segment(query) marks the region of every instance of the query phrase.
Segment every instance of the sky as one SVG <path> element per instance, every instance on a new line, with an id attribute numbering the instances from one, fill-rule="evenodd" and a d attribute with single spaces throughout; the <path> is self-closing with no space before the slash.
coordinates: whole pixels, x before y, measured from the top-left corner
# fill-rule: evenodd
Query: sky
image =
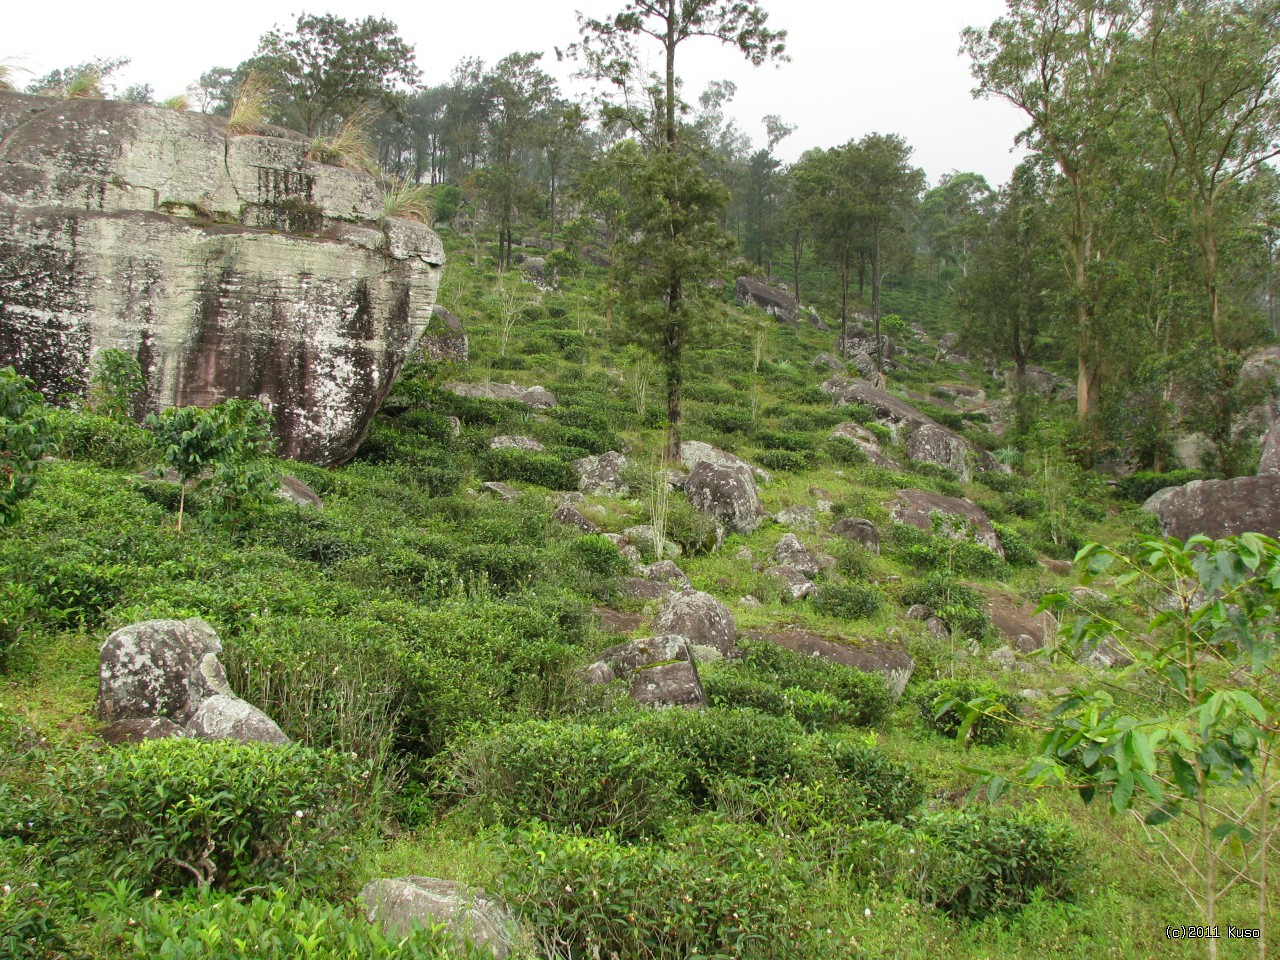
<path id="1" fill-rule="evenodd" d="M 887 3 L 820 0 L 791 0 L 787 5 L 763 1 L 772 29 L 787 29 L 789 62 L 753 68 L 735 50 L 699 37 L 681 46 L 676 69 L 684 77 L 686 98 L 694 99 L 710 80 L 730 80 L 738 89 L 726 112 L 758 144 L 764 139 L 763 117 L 774 113 L 797 129 L 777 150 L 789 162 L 809 148 L 835 146 L 873 132 L 900 134 L 914 147 L 913 162 L 924 169 L 932 184 L 952 170 L 981 172 L 994 186 L 1005 182 L 1022 153 L 1013 149 L 1014 136 L 1026 125 L 1017 110 L 1000 101 L 974 100 L 967 58 L 958 52 L 963 27 L 987 25 L 1004 10 L 1004 0 L 899 0 Z M 0 39 L 0 59 L 14 60 L 34 76 L 96 57 L 131 57 L 131 64 L 117 75 L 117 86 L 150 82 L 160 100 L 180 93 L 211 66 L 234 66 L 252 54 L 259 36 L 274 26 L 290 27 L 300 12 L 331 13 L 354 20 L 371 14 L 390 18 L 414 49 L 426 84 L 443 83 L 460 58 L 476 55 L 491 64 L 510 52 L 544 51 L 543 66 L 572 91 L 572 63 L 557 64 L 554 51 L 577 39 L 576 11 L 600 18 L 620 9 L 623 0 L 493 0 L 432 4 L 416 0 L 314 0 L 221 0 L 215 3 L 134 0 L 115 4 L 65 0 L 53 7 L 17 2 L 5 11 L 5 36 Z"/>

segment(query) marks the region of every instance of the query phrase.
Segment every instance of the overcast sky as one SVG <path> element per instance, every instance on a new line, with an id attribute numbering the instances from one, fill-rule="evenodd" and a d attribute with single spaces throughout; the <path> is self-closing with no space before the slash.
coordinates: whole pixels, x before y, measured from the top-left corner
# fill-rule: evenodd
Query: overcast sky
<path id="1" fill-rule="evenodd" d="M 728 111 L 753 140 L 763 140 L 762 116 L 775 113 L 797 128 L 778 150 L 789 161 L 810 147 L 828 147 L 873 132 L 902 134 L 915 148 L 914 162 L 924 168 L 932 184 L 950 170 L 977 170 L 995 185 L 1005 181 L 1018 157 L 1012 150 L 1014 136 L 1025 124 L 1007 103 L 973 100 L 967 59 L 958 53 L 960 32 L 965 25 L 986 25 L 1004 10 L 1004 0 L 899 0 L 887 3 L 792 0 L 789 4 L 767 3 L 771 27 L 787 29 L 790 62 L 756 68 L 711 40 L 693 39 L 682 47 L 677 65 L 692 100 L 709 80 L 728 79 L 737 85 L 737 96 Z M 476 55 L 491 63 L 513 51 L 543 51 L 545 69 L 567 80 L 572 67 L 555 63 L 554 48 L 567 46 L 577 37 L 576 10 L 600 17 L 620 8 L 621 0 L 483 0 L 435 4 L 414 0 L 374 0 L 370 3 L 281 0 L 221 0 L 215 3 L 145 0 L 110 3 L 66 0 L 52 7 L 14 0 L 6 11 L 0 58 L 15 58 L 35 75 L 95 57 L 130 57 L 132 64 L 119 74 L 119 85 L 151 83 L 160 99 L 180 93 L 210 66 L 233 66 L 252 54 L 258 37 L 275 25 L 291 26 L 299 12 L 330 12 L 350 19 L 377 14 L 397 22 L 402 37 L 414 47 L 427 84 L 444 82 L 457 60 Z"/>

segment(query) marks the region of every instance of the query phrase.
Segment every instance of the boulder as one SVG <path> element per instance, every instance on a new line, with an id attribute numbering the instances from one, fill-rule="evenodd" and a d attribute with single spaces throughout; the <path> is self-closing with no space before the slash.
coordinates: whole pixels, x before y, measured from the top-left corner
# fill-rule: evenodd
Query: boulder
<path id="1" fill-rule="evenodd" d="M 987 403 L 987 395 L 985 391 L 978 387 L 962 384 L 937 384 L 933 389 L 950 395 L 954 401 L 971 408 Z"/>
<path id="2" fill-rule="evenodd" d="M 746 471 L 760 483 L 767 484 L 773 479 L 768 472 L 751 464 L 735 455 L 700 441 L 686 441 L 681 444 L 681 461 L 686 470 L 692 471 L 700 462 L 708 462 L 718 465 Z"/>
<path id="3" fill-rule="evenodd" d="M 433 308 L 431 320 L 420 342 L 419 350 L 421 354 L 431 361 L 439 363 L 466 363 L 469 356 L 469 348 L 468 339 L 462 323 L 455 315 L 437 303 Z"/>
<path id="4" fill-rule="evenodd" d="M 844 362 L 833 354 L 828 352 L 824 352 L 817 355 L 812 362 L 812 367 L 822 369 L 823 368 L 842 373 L 846 370 L 846 366 Z"/>
<path id="5" fill-rule="evenodd" d="M 785 290 L 771 286 L 753 278 L 743 276 L 737 279 L 735 294 L 737 300 L 742 306 L 756 305 L 780 322 L 790 326 L 799 326 L 799 303 Z"/>
<path id="6" fill-rule="evenodd" d="M 926 628 L 931 635 L 938 639 L 947 639 L 950 635 L 950 629 L 944 620 L 935 616 L 930 616 L 925 621 Z"/>
<path id="7" fill-rule="evenodd" d="M 186 736 L 183 727 L 165 717 L 149 717 L 146 718 L 118 720 L 106 726 L 99 734 L 104 741 L 113 745 L 131 744 L 156 739 L 161 739 Z"/>
<path id="8" fill-rule="evenodd" d="M 565 503 L 559 506 L 551 515 L 552 520 L 565 525 L 575 527 L 584 534 L 594 534 L 599 532 L 598 525 L 585 516 L 572 505 Z"/>
<path id="9" fill-rule="evenodd" d="M 718 520 L 728 531 L 736 533 L 749 533 L 758 528 L 765 515 L 754 480 L 749 472 L 738 467 L 718 465 L 709 461 L 701 461 L 695 465 L 686 480 L 684 491 L 689 502 L 695 509 Z"/>
<path id="10" fill-rule="evenodd" d="M 535 409 L 545 409 L 557 406 L 558 402 L 554 394 L 542 386 L 525 387 L 514 384 L 488 383 L 448 383 L 445 388 L 459 396 L 484 399 L 517 401 Z"/>
<path id="11" fill-rule="evenodd" d="M 663 634 L 675 634 L 686 638 L 698 654 L 700 648 L 707 648 L 721 655 L 727 655 L 736 648 L 737 630 L 733 615 L 726 606 L 710 594 L 690 589 L 685 589 L 669 597 L 662 606 L 655 624 L 655 630 Z"/>
<path id="12" fill-rule="evenodd" d="M 619 583 L 619 590 L 622 595 L 634 599 L 644 601 L 660 600 L 674 592 L 679 588 L 668 583 L 643 577 L 626 577 Z"/>
<path id="13" fill-rule="evenodd" d="M 497 481 L 488 481 L 481 484 L 481 489 L 485 492 L 497 497 L 505 501 L 511 501 L 517 499 L 520 495 L 520 491 L 503 482 Z"/>
<path id="14" fill-rule="evenodd" d="M 289 739 L 267 715 L 250 704 L 232 695 L 218 694 L 205 699 L 184 729 L 187 736 L 210 740 L 232 740 L 280 745 L 290 743 Z"/>
<path id="15" fill-rule="evenodd" d="M 833 439 L 842 439 L 856 444 L 863 452 L 872 464 L 879 467 L 896 470 L 901 469 L 900 465 L 884 455 L 881 450 L 878 438 L 870 430 L 858 423 L 849 422 L 837 425 L 833 430 L 831 435 Z"/>
<path id="16" fill-rule="evenodd" d="M 633 633 L 641 628 L 645 619 L 643 614 L 617 611 L 601 607 L 593 607 L 592 612 L 595 616 L 602 632 L 615 635 Z"/>
<path id="17" fill-rule="evenodd" d="M 1220 480 L 1194 481 L 1183 486 L 1166 488 L 1157 492 L 1143 504 L 1143 509 L 1157 515 L 1162 534 L 1184 540 L 1200 533 L 1213 539 L 1252 531 L 1274 537 L 1280 536 L 1280 473 Z"/>
<path id="18" fill-rule="evenodd" d="M 862 379 L 870 383 L 876 383 L 880 380 L 877 374 L 875 360 L 873 356 L 863 352 L 858 352 L 849 356 L 848 361 L 849 366 L 853 368 Z"/>
<path id="19" fill-rule="evenodd" d="M 146 621 L 121 628 L 110 635 L 100 649 L 98 716 L 108 723 L 120 720 L 138 720 L 164 717 L 180 725 L 186 724 L 207 698 L 220 694 L 232 694 L 218 658 L 222 645 L 215 632 L 202 620 L 190 619 L 185 621 L 169 620 Z"/>
<path id="20" fill-rule="evenodd" d="M 664 537 L 660 538 L 658 532 L 652 525 L 644 524 L 626 528 L 623 532 L 624 538 L 631 544 L 637 546 L 640 550 L 660 559 L 681 555 L 682 551 L 679 545 Z"/>
<path id="21" fill-rule="evenodd" d="M 877 341 L 873 330 L 856 323 L 849 325 L 844 337 L 837 344 L 837 352 L 846 357 L 852 358 L 860 355 L 875 358 Z M 893 357 L 897 351 L 893 342 L 882 329 L 879 341 L 882 358 L 887 361 Z M 874 376 L 874 360 L 872 366 Z"/>
<path id="22" fill-rule="evenodd" d="M 1280 388 L 1280 346 L 1270 346 L 1254 350 L 1247 356 L 1241 367 L 1240 374 L 1241 381 L 1248 381 L 1258 379 L 1270 381 L 1272 388 Z M 1264 425 L 1274 424 L 1280 417 L 1280 390 L 1276 390 L 1267 401 L 1249 413 L 1252 419 Z"/>
<path id="23" fill-rule="evenodd" d="M 629 489 L 622 475 L 630 463 L 622 453 L 614 450 L 595 456 L 589 456 L 572 462 L 579 475 L 579 490 L 586 494 L 621 496 L 628 494 Z"/>
<path id="24" fill-rule="evenodd" d="M 630 694 L 633 700 L 642 705 L 658 708 L 671 707 L 682 707 L 688 709 L 697 709 L 707 706 L 707 699 L 702 686 L 695 661 L 687 660 L 652 665 L 641 669 L 634 674 Z"/>
<path id="25" fill-rule="evenodd" d="M 359 895 L 369 922 L 378 925 L 394 938 L 407 937 L 411 932 L 415 920 L 424 928 L 443 925 L 461 952 L 469 942 L 488 950 L 499 960 L 508 957 L 516 946 L 519 928 L 516 915 L 507 905 L 479 890 L 441 879 L 407 876 L 401 878 L 375 880 L 364 887 Z"/>
<path id="26" fill-rule="evenodd" d="M 642 577 L 660 583 L 673 583 L 682 588 L 690 588 L 690 582 L 687 576 L 676 563 L 670 560 L 661 560 L 641 567 L 638 571 Z"/>
<path id="27" fill-rule="evenodd" d="M 547 260 L 542 257 L 521 257 L 517 263 L 517 268 L 538 286 L 546 286 L 548 279 Z"/>
<path id="28" fill-rule="evenodd" d="M 1012 648 L 1021 653 L 1029 653 L 1044 647 L 1053 640 L 1057 632 L 1057 623 L 1050 613 L 1035 614 L 1035 605 L 1021 602 L 1017 598 L 991 591 L 984 591 L 986 609 L 993 626 Z"/>
<path id="29" fill-rule="evenodd" d="M 764 574 L 780 581 L 783 586 L 783 599 L 794 602 L 802 599 L 814 593 L 816 586 L 805 573 L 790 565 L 781 564 L 764 569 Z"/>
<path id="30" fill-rule="evenodd" d="M 774 521 L 781 524 L 808 531 L 814 531 L 819 528 L 815 511 L 812 507 L 798 506 L 791 506 L 780 511 L 773 516 Z"/>
<path id="31" fill-rule="evenodd" d="M 850 640 L 843 638 L 825 637 L 804 629 L 793 628 L 783 630 L 750 632 L 747 639 L 773 643 L 798 653 L 819 658 L 868 673 L 879 673 L 884 677 L 895 699 L 901 696 L 914 670 L 914 661 L 904 648 L 898 645 Z"/>
<path id="32" fill-rule="evenodd" d="M 1269 475 L 1280 475 L 1280 418 L 1269 429 L 1264 438 L 1258 472 L 1258 476 Z"/>
<path id="33" fill-rule="evenodd" d="M 880 552 L 878 531 L 874 523 L 867 519 L 846 517 L 837 521 L 831 528 L 832 533 L 843 538 L 860 544 L 865 548 L 877 554 Z"/>
<path id="34" fill-rule="evenodd" d="M 531 437 L 519 435 L 501 435 L 495 437 L 490 441 L 489 448 L 494 449 L 514 448 L 522 451 L 539 453 L 545 451 L 543 444 Z"/>
<path id="35" fill-rule="evenodd" d="M 897 490 L 897 498 L 890 506 L 892 520 L 930 532 L 934 530 L 934 514 L 941 515 L 943 532 L 951 536 L 960 536 L 960 525 L 955 523 L 955 517 L 965 522 L 971 527 L 973 541 L 985 546 L 1003 558 L 1004 549 L 989 519 L 983 510 L 968 500 L 916 489 Z"/>
<path id="36" fill-rule="evenodd" d="M 300 507 L 323 509 L 323 501 L 310 486 L 290 474 L 286 474 L 281 477 L 279 485 L 273 492 L 276 497 Z"/>
<path id="37" fill-rule="evenodd" d="M 962 437 L 944 428 L 931 424 L 924 424 L 912 432 L 907 443 L 907 455 L 909 459 L 937 465 L 953 471 L 961 482 L 968 482 L 971 478 L 968 453 L 969 443 Z"/>
<path id="38" fill-rule="evenodd" d="M 907 609 L 905 616 L 906 619 L 916 621 L 925 621 L 932 617 L 933 613 L 932 609 L 925 605 L 921 604 L 914 604 Z"/>
<path id="39" fill-rule="evenodd" d="M 353 455 L 398 373 L 429 326 L 445 259 L 442 240 L 425 225 L 383 215 L 380 184 L 373 175 L 309 160 L 310 138 L 263 124 L 249 135 L 229 136 L 225 118 L 104 99 L 57 99 L 0 91 L 0 367 L 12 365 L 48 397 L 85 393 L 93 355 L 108 347 L 137 357 L 146 379 L 146 410 L 188 406 L 207 407 L 230 398 L 259 398 L 271 408 L 278 455 L 318 463 L 339 463 Z"/>
<path id="40" fill-rule="evenodd" d="M 668 634 L 638 639 L 619 644 L 602 651 L 593 663 L 592 667 L 599 665 L 608 668 L 608 678 L 628 677 L 638 670 L 655 664 L 673 661 L 688 661 L 692 658 L 687 639 L 682 635 Z M 605 676 L 604 671 L 596 670 L 595 676 Z"/>
<path id="41" fill-rule="evenodd" d="M 820 566 L 816 558 L 801 542 L 794 534 L 788 533 L 779 542 L 775 548 L 774 559 L 778 565 L 791 567 L 808 577 L 816 576 L 820 570 Z"/>

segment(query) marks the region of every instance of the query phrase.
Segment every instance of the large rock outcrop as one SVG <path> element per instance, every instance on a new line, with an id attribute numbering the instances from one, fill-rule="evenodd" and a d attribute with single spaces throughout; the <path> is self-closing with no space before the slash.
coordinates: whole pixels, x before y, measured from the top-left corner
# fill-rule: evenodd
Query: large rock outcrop
<path id="1" fill-rule="evenodd" d="M 1247 532 L 1261 533 L 1273 537 L 1280 536 L 1280 473 L 1220 480 L 1194 481 L 1183 486 L 1166 488 L 1157 492 L 1144 503 L 1142 508 L 1158 516 L 1162 534 L 1184 540 L 1198 533 L 1215 539 Z"/>
<path id="2" fill-rule="evenodd" d="M 736 279 L 735 297 L 741 305 L 746 306 L 754 304 L 779 321 L 790 326 L 799 326 L 799 304 L 787 291 L 767 284 L 753 278 L 743 276 Z"/>
<path id="3" fill-rule="evenodd" d="M 938 519 L 938 532 L 959 538 L 963 528 L 968 527 L 970 538 L 1004 558 L 1004 549 L 988 516 L 980 507 L 968 500 L 917 489 L 900 489 L 890 505 L 890 513 L 893 520 L 929 532 L 935 532 L 935 515 Z"/>
<path id="4" fill-rule="evenodd" d="M 457 948 L 459 956 L 466 952 L 468 943 L 490 952 L 498 960 L 509 956 L 516 944 L 519 926 L 516 914 L 504 902 L 489 896 L 482 890 L 468 888 L 458 883 L 435 878 L 408 876 L 399 878 L 374 880 L 364 887 L 359 896 L 369 922 L 378 924 L 394 938 L 408 937 L 416 924 L 426 928 L 443 925 L 444 931 Z"/>
<path id="5" fill-rule="evenodd" d="M 341 462 L 354 452 L 395 376 L 428 325 L 445 260 L 440 238 L 423 225 L 383 215 L 380 186 L 370 175 L 307 160 L 309 142 L 300 134 L 264 126 L 253 135 L 229 136 L 225 119 L 100 99 L 65 101 L 0 92 L 0 365 L 12 364 L 49 396 L 84 392 L 92 355 L 107 347 L 137 356 L 146 376 L 145 409 L 210 405 L 232 397 L 259 398 L 272 410 L 281 454 L 318 463 Z"/>

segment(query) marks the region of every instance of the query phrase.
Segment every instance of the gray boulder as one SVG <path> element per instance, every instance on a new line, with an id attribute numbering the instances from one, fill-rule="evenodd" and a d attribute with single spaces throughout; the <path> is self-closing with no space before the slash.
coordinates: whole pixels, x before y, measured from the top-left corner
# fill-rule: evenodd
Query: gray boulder
<path id="1" fill-rule="evenodd" d="M 486 481 L 481 486 L 482 490 L 505 501 L 512 501 L 516 499 L 520 496 L 520 491 L 513 487 L 505 483 L 497 481 Z"/>
<path id="2" fill-rule="evenodd" d="M 661 560 L 641 567 L 638 572 L 645 578 L 662 583 L 673 583 L 682 588 L 690 588 L 690 582 L 686 574 L 677 564 L 670 560 Z"/>
<path id="3" fill-rule="evenodd" d="M 791 565 L 781 564 L 764 569 L 764 574 L 781 582 L 783 589 L 783 599 L 794 602 L 802 599 L 814 593 L 816 589 L 815 585 L 804 572 Z"/>
<path id="4" fill-rule="evenodd" d="M 554 394 L 542 386 L 525 387 L 514 384 L 488 383 L 448 383 L 445 387 L 457 395 L 465 397 L 499 400 L 510 400 L 522 403 L 535 409 L 545 409 L 557 406 L 558 402 Z"/>
<path id="5" fill-rule="evenodd" d="M 844 362 L 833 354 L 828 352 L 824 352 L 817 355 L 812 362 L 813 367 L 818 368 L 823 368 L 838 372 L 844 372 L 846 367 Z"/>
<path id="6" fill-rule="evenodd" d="M 750 472 L 737 467 L 720 465 L 707 461 L 701 461 L 694 466 L 685 483 L 684 492 L 689 502 L 695 509 L 718 520 L 729 532 L 750 533 L 759 527 L 765 515 L 754 480 Z"/>
<path id="7" fill-rule="evenodd" d="M 650 523 L 626 528 L 623 532 L 624 538 L 631 544 L 659 559 L 678 556 L 682 555 L 682 550 L 679 545 L 664 537 L 660 537 L 656 529 Z"/>
<path id="8" fill-rule="evenodd" d="M 99 734 L 104 741 L 112 745 L 131 744 L 149 740 L 182 737 L 186 734 L 182 727 L 165 717 L 150 717 L 146 718 L 118 720 L 106 726 Z"/>
<path id="9" fill-rule="evenodd" d="M 598 525 L 585 516 L 572 505 L 565 503 L 559 506 L 551 515 L 552 520 L 565 525 L 575 527 L 584 534 L 592 534 L 600 532 Z"/>
<path id="10" fill-rule="evenodd" d="M 794 534 L 788 533 L 778 543 L 774 552 L 774 559 L 778 565 L 791 567 L 807 577 L 815 577 L 821 568 L 815 557 L 801 542 Z"/>
<path id="11" fill-rule="evenodd" d="M 519 940 L 517 916 L 507 905 L 481 891 L 451 881 L 413 876 L 376 880 L 365 886 L 359 896 L 369 921 L 380 926 L 394 937 L 405 937 L 411 933 L 415 921 L 425 928 L 443 924 L 461 951 L 468 942 L 487 949 L 499 960 L 509 956 Z"/>
<path id="12" fill-rule="evenodd" d="M 468 339 L 462 323 L 455 315 L 437 303 L 433 308 L 431 320 L 421 340 L 419 349 L 424 356 L 437 363 L 451 362 L 456 363 L 466 363 L 469 355 Z"/>
<path id="13" fill-rule="evenodd" d="M 959 538 L 962 525 L 967 524 L 971 529 L 972 539 L 1004 558 L 1004 549 L 989 519 L 983 510 L 970 501 L 916 489 L 897 490 L 897 498 L 891 505 L 891 516 L 893 520 L 930 532 L 934 531 L 934 515 L 940 515 L 942 533 Z"/>
<path id="14" fill-rule="evenodd" d="M 686 638 L 694 648 L 707 648 L 725 656 L 736 649 L 737 633 L 736 624 L 732 614 L 726 606 L 710 594 L 690 589 L 686 589 L 672 595 L 665 601 L 656 620 L 655 629 L 662 634 L 675 634 Z"/>
<path id="15" fill-rule="evenodd" d="M 1270 428 L 1264 438 L 1261 458 L 1258 471 L 1258 476 L 1269 475 L 1280 475 L 1280 420 L 1277 420 Z"/>
<path id="16" fill-rule="evenodd" d="M 799 326 L 799 303 L 785 290 L 771 286 L 753 278 L 743 276 L 738 278 L 735 290 L 736 299 L 742 306 L 756 305 L 780 322 L 790 326 Z"/>
<path id="17" fill-rule="evenodd" d="M 186 621 L 168 620 L 145 621 L 121 628 L 110 635 L 100 649 L 98 716 L 106 722 L 164 717 L 180 725 L 187 723 L 207 698 L 219 694 L 232 694 L 218 658 L 222 645 L 215 632 L 203 620 L 191 619 Z"/>
<path id="18" fill-rule="evenodd" d="M 861 378 L 869 382 L 874 383 L 878 381 L 874 357 L 864 352 L 858 352 L 849 356 L 849 366 L 853 367 Z"/>
<path id="19" fill-rule="evenodd" d="M 855 444 L 860 448 L 873 465 L 889 469 L 900 469 L 900 465 L 882 454 L 878 438 L 869 430 L 860 424 L 850 422 L 837 425 L 832 431 L 831 438 L 846 440 Z"/>
<path id="20" fill-rule="evenodd" d="M 622 496 L 630 492 L 622 474 L 629 465 L 629 461 L 621 452 L 609 451 L 602 454 L 578 459 L 572 463 L 579 475 L 579 490 L 586 494 L 601 495 Z"/>
<path id="21" fill-rule="evenodd" d="M 656 708 L 675 707 L 697 709 L 707 706 L 707 699 L 701 683 L 696 664 L 693 660 L 653 664 L 634 673 L 630 695 L 633 700 L 642 705 Z"/>
<path id="22" fill-rule="evenodd" d="M 210 740 L 232 740 L 280 745 L 290 743 L 289 739 L 267 715 L 250 704 L 232 695 L 217 694 L 203 701 L 184 729 L 185 735 Z"/>
<path id="23" fill-rule="evenodd" d="M 857 543 L 878 555 L 880 551 L 878 531 L 874 523 L 867 519 L 846 517 L 837 521 L 831 528 L 833 534 Z"/>
<path id="24" fill-rule="evenodd" d="M 495 436 L 490 442 L 489 449 L 495 449 L 512 448 L 528 452 L 545 452 L 545 447 L 540 442 L 533 438 L 527 436 L 505 435 Z"/>
<path id="25" fill-rule="evenodd" d="M 701 441 L 686 441 L 681 444 L 680 454 L 682 465 L 691 472 L 700 462 L 708 462 L 718 465 L 746 471 L 760 483 L 766 484 L 772 481 L 771 473 L 753 465 L 733 454 Z"/>
<path id="26" fill-rule="evenodd" d="M 323 509 L 323 501 L 310 486 L 293 476 L 286 474 L 281 477 L 279 484 L 273 492 L 276 497 L 297 506 L 318 509 Z"/>
<path id="27" fill-rule="evenodd" d="M 770 642 L 804 655 L 819 658 L 868 673 L 878 673 L 884 677 L 894 698 L 900 697 L 914 670 L 914 659 L 899 645 L 824 637 L 805 629 L 793 628 L 783 630 L 752 632 L 747 635 L 750 640 Z"/>
<path id="28" fill-rule="evenodd" d="M 971 478 L 967 454 L 969 445 L 967 441 L 953 432 L 933 424 L 924 424 L 913 431 L 909 437 L 906 450 L 909 459 L 937 465 L 953 471 L 961 482 L 968 482 Z"/>
<path id="29" fill-rule="evenodd" d="M 601 652 L 588 669 L 590 675 L 596 678 L 595 682 L 608 682 L 616 678 L 630 676 L 636 671 L 654 664 L 675 661 L 689 661 L 691 657 L 688 641 L 683 635 L 665 634 L 656 636 L 636 639 L 611 647 Z"/>
<path id="30" fill-rule="evenodd" d="M 781 510 L 773 516 L 775 522 L 788 526 L 808 531 L 817 530 L 818 524 L 815 511 L 812 507 L 798 506 L 793 506 Z"/>
<path id="31" fill-rule="evenodd" d="M 1215 539 L 1252 531 L 1273 537 L 1280 536 L 1280 474 L 1270 473 L 1265 475 L 1238 477 L 1227 480 L 1194 481 L 1183 486 L 1167 488 L 1156 493 L 1144 503 L 1143 508 L 1157 516 L 1163 534 L 1184 540 L 1198 533 Z"/>

